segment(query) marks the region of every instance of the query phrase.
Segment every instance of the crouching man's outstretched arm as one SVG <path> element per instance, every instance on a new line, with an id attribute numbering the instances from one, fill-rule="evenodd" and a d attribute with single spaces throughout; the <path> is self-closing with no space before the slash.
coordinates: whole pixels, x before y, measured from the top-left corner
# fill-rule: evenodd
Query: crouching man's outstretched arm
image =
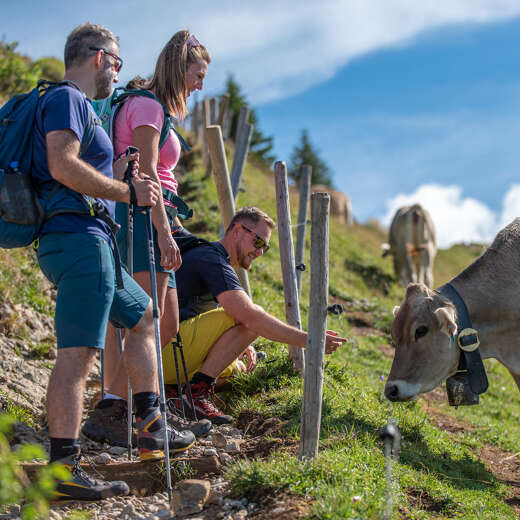
<path id="1" fill-rule="evenodd" d="M 227 313 L 239 323 L 259 336 L 278 342 L 301 347 L 305 347 L 307 342 L 307 333 L 297 328 L 287 324 L 266 312 L 263 308 L 253 303 L 249 297 L 244 291 L 238 290 L 230 290 L 222 293 L 218 295 L 217 300 Z M 347 339 L 340 336 L 335 332 L 330 330 L 326 332 L 326 341 L 325 348 L 328 355 L 344 343 Z"/>

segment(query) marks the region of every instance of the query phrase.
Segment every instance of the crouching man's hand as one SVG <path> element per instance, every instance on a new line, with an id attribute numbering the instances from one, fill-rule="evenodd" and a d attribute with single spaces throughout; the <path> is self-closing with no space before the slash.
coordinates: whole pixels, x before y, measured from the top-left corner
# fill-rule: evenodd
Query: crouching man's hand
<path id="1" fill-rule="evenodd" d="M 257 365 L 257 354 L 255 348 L 251 345 L 249 345 L 242 354 L 245 355 L 247 359 L 247 364 L 246 373 L 250 373 L 254 371 Z"/>
<path id="2" fill-rule="evenodd" d="M 340 337 L 337 332 L 331 330 L 327 330 L 325 338 L 325 353 L 330 354 L 336 350 L 340 346 L 347 341 L 347 338 Z"/>

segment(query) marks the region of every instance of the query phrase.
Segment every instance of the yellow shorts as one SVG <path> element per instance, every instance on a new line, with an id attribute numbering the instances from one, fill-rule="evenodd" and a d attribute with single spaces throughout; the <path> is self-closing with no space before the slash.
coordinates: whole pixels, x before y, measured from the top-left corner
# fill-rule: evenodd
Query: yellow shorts
<path id="1" fill-rule="evenodd" d="M 210 349 L 223 333 L 235 325 L 235 320 L 220 307 L 201 314 L 180 323 L 179 331 L 182 342 L 187 369 L 190 380 L 199 369 L 207 356 Z M 162 350 L 162 356 L 164 380 L 165 384 L 177 384 L 177 380 L 172 342 Z M 227 378 L 231 377 L 236 360 L 220 374 L 219 378 Z M 177 350 L 181 383 L 185 382 L 181 359 Z"/>

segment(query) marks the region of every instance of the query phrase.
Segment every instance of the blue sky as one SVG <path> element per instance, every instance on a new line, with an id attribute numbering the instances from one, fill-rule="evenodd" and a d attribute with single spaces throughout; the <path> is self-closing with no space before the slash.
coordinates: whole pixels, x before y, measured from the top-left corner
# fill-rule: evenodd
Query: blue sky
<path id="1" fill-rule="evenodd" d="M 520 211 L 520 0 L 453 0 L 445 1 L 379 0 L 351 1 L 347 0 L 303 1 L 200 1 L 193 5 L 178 1 L 141 3 L 134 0 L 107 3 L 96 0 L 78 3 L 50 0 L 44 3 L 21 0 L 2 5 L 2 37 L 7 41 L 19 41 L 19 50 L 33 57 L 62 54 L 64 39 L 73 27 L 88 20 L 105 24 L 121 37 L 121 55 L 126 60 L 121 79 L 125 81 L 137 73 L 149 73 L 162 46 L 177 29 L 189 27 L 213 54 L 205 90 L 210 95 L 221 91 L 227 72 L 232 72 L 259 115 L 260 129 L 275 138 L 277 158 L 287 161 L 303 127 L 334 173 L 334 184 L 351 197 L 355 216 L 360 222 L 375 217 L 387 225 L 397 206 L 420 201 L 432 214 L 442 246 L 461 241 L 485 241 Z"/>

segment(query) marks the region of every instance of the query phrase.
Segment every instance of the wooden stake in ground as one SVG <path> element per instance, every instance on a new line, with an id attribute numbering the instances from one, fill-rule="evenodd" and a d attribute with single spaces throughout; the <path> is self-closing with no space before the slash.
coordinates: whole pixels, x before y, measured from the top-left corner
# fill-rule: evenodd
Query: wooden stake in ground
<path id="1" fill-rule="evenodd" d="M 300 313 L 296 281 L 296 277 L 294 253 L 291 231 L 291 221 L 286 163 L 282 161 L 277 161 L 274 166 L 276 194 L 277 214 L 280 255 L 284 287 L 284 291 L 286 315 L 286 319 L 289 324 L 301 329 L 301 324 Z M 290 344 L 289 349 L 289 356 L 291 360 L 293 368 L 302 375 L 305 366 L 303 349 Z"/>
<path id="2" fill-rule="evenodd" d="M 208 142 L 212 166 L 216 185 L 219 204 L 222 216 L 222 220 L 225 230 L 233 218 L 235 212 L 235 208 L 229 176 L 224 144 L 220 126 L 216 125 L 211 125 L 206 128 Z M 236 271 L 244 290 L 251 296 L 251 292 L 248 279 L 247 271 L 242 268 L 237 268 Z"/>
<path id="3" fill-rule="evenodd" d="M 312 227 L 311 232 L 311 279 L 307 345 L 305 360 L 305 371 L 302 410 L 301 436 L 299 458 L 312 458 L 317 456 L 320 430 L 322 403 L 325 339 L 327 310 L 329 253 L 329 216 L 330 196 L 325 193 L 316 193 L 311 196 Z"/>
<path id="4" fill-rule="evenodd" d="M 209 178 L 211 171 L 211 165 L 209 152 L 208 147 L 209 146 L 208 141 L 206 129 L 210 124 L 211 115 L 210 114 L 210 100 L 206 97 L 202 103 L 201 119 L 202 123 L 202 133 L 204 137 L 202 144 L 202 155 L 203 163 L 205 170 L 205 178 Z"/>
<path id="5" fill-rule="evenodd" d="M 308 206 L 312 172 L 312 166 L 308 165 L 302 165 L 299 183 L 299 206 L 298 219 L 296 227 L 296 239 L 295 262 L 297 267 L 303 265 L 305 242 L 306 226 Z M 301 297 L 301 282 L 302 270 L 296 268 L 296 279 L 297 283 L 298 297 Z"/>

